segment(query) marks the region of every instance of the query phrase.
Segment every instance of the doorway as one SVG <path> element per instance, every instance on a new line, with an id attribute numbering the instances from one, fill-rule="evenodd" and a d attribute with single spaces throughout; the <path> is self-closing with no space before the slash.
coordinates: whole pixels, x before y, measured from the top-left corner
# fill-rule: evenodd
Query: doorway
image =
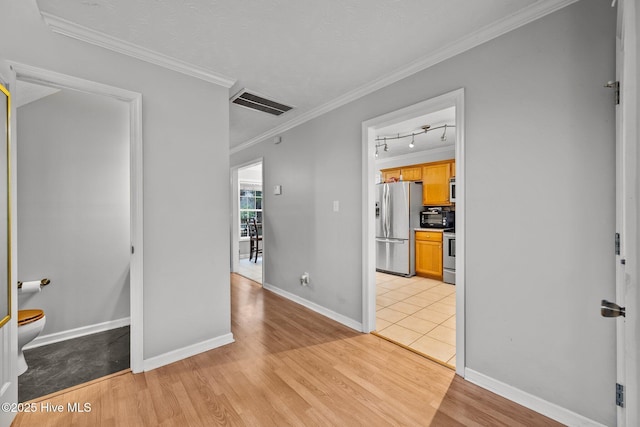
<path id="1" fill-rule="evenodd" d="M 232 177 L 231 204 L 232 208 L 231 253 L 232 266 L 231 271 L 239 274 L 261 285 L 263 284 L 263 269 L 264 243 L 263 239 L 264 219 L 263 163 L 262 159 L 257 159 L 251 162 L 232 168 L 231 173 Z"/>
<path id="2" fill-rule="evenodd" d="M 459 375 L 464 376 L 464 156 L 464 129 L 463 110 L 464 90 L 460 89 L 440 96 L 367 121 L 362 124 L 363 144 L 363 162 L 366 166 L 363 171 L 363 219 L 363 332 L 377 331 L 376 321 L 377 313 L 376 298 L 377 282 L 384 288 L 385 281 L 392 286 L 408 286 L 412 292 L 424 284 L 412 283 L 411 278 L 389 278 L 376 271 L 375 220 L 376 181 L 385 180 L 376 176 L 379 168 L 376 159 L 376 151 L 380 154 L 381 144 L 376 138 L 399 123 L 408 123 L 421 120 L 429 115 L 449 109 L 455 109 L 454 125 L 455 129 L 454 153 L 456 186 L 455 229 L 456 234 L 455 289 L 451 294 L 444 295 L 444 288 L 438 290 L 455 311 L 455 318 L 441 320 L 449 322 L 448 327 L 455 323 L 455 338 L 449 337 L 445 338 L 455 343 L 455 357 L 443 362 L 453 367 Z M 403 162 L 417 160 L 412 154 L 403 154 L 393 161 Z M 434 288 L 441 283 L 429 283 L 428 286 Z M 442 150 L 441 155 L 448 156 L 443 151 L 449 148 Z M 427 289 L 421 289 L 417 292 L 422 292 Z"/>
<path id="3" fill-rule="evenodd" d="M 41 345 L 59 343 L 71 339 L 81 339 L 92 334 L 114 331 L 121 336 L 121 331 L 116 330 L 127 324 L 130 328 L 128 348 L 130 370 L 135 373 L 143 371 L 143 337 L 142 324 L 143 314 L 142 285 L 143 281 L 142 196 L 142 171 L 141 94 L 17 63 L 12 63 L 14 93 L 19 97 L 29 97 L 29 91 L 26 87 L 38 87 L 41 91 L 49 93 L 69 93 L 71 99 L 80 95 L 90 97 L 96 102 L 115 106 L 120 112 L 119 120 L 124 130 L 119 137 L 122 141 L 117 150 L 120 158 L 125 159 L 126 163 L 121 165 L 121 170 L 125 176 L 118 180 L 119 188 L 115 190 L 126 209 L 121 212 L 119 221 L 123 224 L 122 230 L 126 238 L 121 240 L 121 250 L 125 265 L 117 274 L 120 283 L 128 282 L 129 286 L 125 289 L 120 287 L 120 294 L 110 296 L 109 301 L 119 297 L 129 300 L 123 317 L 109 321 L 96 321 L 85 314 L 88 324 L 51 334 L 40 342 Z M 87 184 L 80 176 L 74 176 L 71 170 L 66 170 L 70 193 Z M 23 164 L 22 177 L 38 175 L 39 170 Z M 81 299 L 70 297 L 68 302 L 80 310 L 87 307 Z M 97 215 L 109 216 L 110 206 L 102 206 L 95 209 Z M 87 143 L 87 147 L 77 147 L 66 154 L 73 158 L 75 150 L 101 150 L 100 146 L 89 148 Z M 64 280 L 58 281 L 55 277 L 51 277 L 50 287 L 63 286 Z M 24 150 L 21 144 L 21 135 L 17 131 L 14 144 Z M 13 107 L 14 118 L 21 119 L 20 112 Z M 14 261 L 20 271 L 20 257 L 18 253 Z M 20 239 L 17 226 L 13 225 L 13 233 Z M 93 132 L 86 132 L 85 138 L 90 139 Z M 16 157 L 20 160 L 20 150 L 16 150 Z M 108 151 L 114 147 L 102 147 Z M 49 249 L 53 251 L 61 249 L 57 247 Z M 107 199 L 107 194 L 99 193 Z M 71 235 L 74 230 L 66 230 Z M 44 155 L 42 161 L 48 161 Z M 72 119 L 69 126 L 74 126 Z"/>

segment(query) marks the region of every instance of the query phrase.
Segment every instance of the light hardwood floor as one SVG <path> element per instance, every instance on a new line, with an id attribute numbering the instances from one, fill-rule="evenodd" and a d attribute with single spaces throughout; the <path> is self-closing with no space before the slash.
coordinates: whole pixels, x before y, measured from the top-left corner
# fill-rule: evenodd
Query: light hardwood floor
<path id="1" fill-rule="evenodd" d="M 263 289 L 250 280 L 232 274 L 232 331 L 237 342 L 143 374 L 128 373 L 45 399 L 37 404 L 64 405 L 64 413 L 22 413 L 15 419 L 14 426 L 193 426 L 230 425 L 277 426 L 351 426 L 355 425 L 378 426 L 396 425 L 417 426 L 547 426 L 561 425 L 536 413 L 464 381 L 449 369 L 371 334 L 361 334 Z M 91 403 L 91 412 L 69 413 L 66 405 L 76 403 Z"/>

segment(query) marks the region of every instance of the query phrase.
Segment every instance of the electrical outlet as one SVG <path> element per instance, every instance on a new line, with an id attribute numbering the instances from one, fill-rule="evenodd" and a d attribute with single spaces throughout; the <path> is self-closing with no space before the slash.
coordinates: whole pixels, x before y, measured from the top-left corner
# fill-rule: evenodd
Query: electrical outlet
<path id="1" fill-rule="evenodd" d="M 301 275 L 300 280 L 300 284 L 303 286 L 308 286 L 310 282 L 310 277 L 308 272 L 305 272 Z"/>

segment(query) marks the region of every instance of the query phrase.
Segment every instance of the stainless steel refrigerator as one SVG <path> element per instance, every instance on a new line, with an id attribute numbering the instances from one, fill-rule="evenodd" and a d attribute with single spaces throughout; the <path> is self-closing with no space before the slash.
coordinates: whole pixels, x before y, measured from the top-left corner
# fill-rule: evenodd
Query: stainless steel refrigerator
<path id="1" fill-rule="evenodd" d="M 376 203 L 375 207 L 376 227 L 376 270 L 407 276 L 415 276 L 415 237 L 414 228 L 419 228 L 419 213 L 422 208 L 422 184 L 413 182 L 397 182 L 376 184 Z"/>

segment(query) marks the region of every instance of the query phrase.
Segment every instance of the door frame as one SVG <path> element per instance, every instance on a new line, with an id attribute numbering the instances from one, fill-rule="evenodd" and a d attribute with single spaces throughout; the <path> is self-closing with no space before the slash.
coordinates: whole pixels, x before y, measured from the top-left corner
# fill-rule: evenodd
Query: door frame
<path id="1" fill-rule="evenodd" d="M 456 314 L 456 373 L 464 378 L 465 371 L 465 205 L 465 174 L 464 87 L 366 121 L 362 123 L 362 219 L 362 275 L 363 279 L 362 300 L 362 330 L 367 333 L 375 330 L 376 313 L 375 246 L 375 137 L 376 129 L 406 120 L 438 111 L 446 108 L 455 107 L 456 111 L 455 123 L 456 127 L 455 157 L 456 163 Z"/>
<path id="2" fill-rule="evenodd" d="M 144 257 L 143 242 L 143 150 L 142 127 L 142 94 L 135 92 L 23 64 L 9 61 L 11 73 L 11 86 L 15 88 L 16 79 L 56 88 L 73 90 L 95 95 L 108 97 L 127 103 L 129 107 L 130 179 L 130 235 L 132 251 L 130 258 L 130 368 L 133 373 L 144 372 L 143 309 L 143 263 Z M 17 161 L 16 146 L 19 135 L 14 131 L 12 142 L 12 185 L 17 189 L 16 168 Z M 17 221 L 13 221 L 11 232 L 15 242 L 17 238 Z M 17 272 L 17 251 L 12 252 L 12 266 Z M 14 118 L 17 117 L 15 103 L 11 112 Z M 16 215 L 16 204 L 14 203 L 12 214 Z M 13 307 L 16 313 L 18 307 Z"/>
<path id="3" fill-rule="evenodd" d="M 262 164 L 262 184 L 263 188 L 262 192 L 263 196 L 262 201 L 263 237 L 264 239 L 265 207 L 265 198 L 264 183 L 265 171 L 264 158 L 261 157 L 230 167 L 231 203 L 231 216 L 230 220 L 231 228 L 230 233 L 231 237 L 230 246 L 231 272 L 238 272 L 239 266 L 239 240 L 240 242 L 239 229 L 240 225 L 239 220 L 239 179 L 238 172 L 239 170 L 259 163 Z M 262 262 L 262 280 L 261 287 L 264 283 L 265 253 L 263 245 Z"/>
<path id="4" fill-rule="evenodd" d="M 638 201 L 640 197 L 640 185 L 638 172 L 639 154 L 639 131 L 637 122 L 640 78 L 638 76 L 638 31 L 640 15 L 634 0 L 619 0 L 618 5 L 618 16 L 616 34 L 616 80 L 620 82 L 620 103 L 616 108 L 616 232 L 620 233 L 620 254 L 615 256 L 616 266 L 616 303 L 627 308 L 627 317 L 616 317 L 616 381 L 624 386 L 624 407 L 617 406 L 617 426 L 622 427 L 640 425 L 640 409 L 638 405 L 640 394 L 639 374 L 640 352 L 637 338 L 640 331 L 640 317 L 637 312 L 640 307 L 640 293 L 638 289 L 638 266 L 639 228 Z"/>

